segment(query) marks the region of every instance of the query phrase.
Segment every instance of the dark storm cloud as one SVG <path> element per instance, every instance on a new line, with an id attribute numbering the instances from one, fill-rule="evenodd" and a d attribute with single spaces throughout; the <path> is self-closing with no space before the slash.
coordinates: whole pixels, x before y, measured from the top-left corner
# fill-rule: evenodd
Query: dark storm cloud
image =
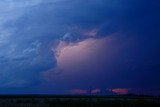
<path id="1" fill-rule="evenodd" d="M 123 45 L 117 53 L 114 59 L 106 65 L 105 61 L 101 61 L 101 69 L 98 65 L 93 68 L 100 71 L 105 71 L 114 72 L 106 79 L 105 73 L 96 78 L 102 77 L 101 81 L 105 81 L 96 86 L 107 88 L 105 87 L 127 87 L 140 87 L 140 86 L 152 88 L 158 88 L 158 75 L 153 74 L 159 74 L 159 69 L 160 59 L 159 55 L 160 53 L 159 49 L 160 45 L 159 41 L 160 37 L 160 29 L 159 0 L 152 1 L 148 0 L 128 0 L 130 1 L 122 0 L 84 0 L 86 1 L 78 0 L 44 0 L 46 1 L 38 0 L 28 0 L 24 1 L 16 0 L 4 0 L 0 2 L 0 12 L 2 13 L 0 16 L 1 21 L 0 26 L 1 33 L 0 34 L 0 63 L 1 69 L 0 74 L 2 75 L 1 80 L 1 87 L 8 87 L 24 86 L 38 84 L 43 81 L 40 77 L 40 73 L 56 68 L 57 64 L 56 54 L 51 51 L 57 46 L 59 46 L 60 42 L 66 42 L 75 44 L 82 43 L 89 40 L 92 38 L 96 39 L 100 37 L 103 39 L 109 36 L 116 35 L 116 39 L 112 41 L 109 50 L 111 52 L 119 46 Z M 87 84 L 79 82 L 81 87 L 86 87 Z M 95 55 L 92 59 L 98 60 Z M 105 45 L 101 50 L 106 50 Z M 88 69 L 92 70 L 92 66 Z M 93 77 L 90 81 L 94 81 Z M 73 85 L 77 83 L 73 83 Z M 101 51 L 106 52 L 108 51 Z"/>

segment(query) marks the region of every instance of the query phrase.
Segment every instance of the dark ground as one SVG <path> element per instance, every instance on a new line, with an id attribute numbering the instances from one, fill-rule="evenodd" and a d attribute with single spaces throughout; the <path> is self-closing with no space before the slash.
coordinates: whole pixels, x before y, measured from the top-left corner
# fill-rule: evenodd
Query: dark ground
<path id="1" fill-rule="evenodd" d="M 160 97 L 146 96 L 64 96 L 46 95 L 0 95 L 0 107 L 160 107 Z"/>

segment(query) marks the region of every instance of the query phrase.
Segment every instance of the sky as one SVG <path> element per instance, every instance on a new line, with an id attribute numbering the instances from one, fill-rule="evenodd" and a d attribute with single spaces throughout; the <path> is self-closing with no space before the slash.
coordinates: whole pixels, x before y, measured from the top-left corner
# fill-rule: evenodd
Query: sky
<path id="1" fill-rule="evenodd" d="M 102 94 L 106 95 L 113 94 L 122 94 L 131 93 L 153 95 L 160 95 L 160 33 L 160 0 L 79 0 L 1 0 L 0 3 L 0 94 L 88 94 L 90 89 L 92 94 Z"/>

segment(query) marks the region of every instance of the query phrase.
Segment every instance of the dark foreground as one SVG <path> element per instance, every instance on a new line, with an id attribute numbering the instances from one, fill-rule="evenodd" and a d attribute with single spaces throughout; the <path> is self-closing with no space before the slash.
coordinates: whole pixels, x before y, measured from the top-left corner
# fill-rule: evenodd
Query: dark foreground
<path id="1" fill-rule="evenodd" d="M 108 97 L 100 96 L 61 96 L 43 95 L 11 95 L 1 95 L 0 98 L 0 107 L 160 107 L 160 99 L 159 97 L 139 96 L 106 96 Z"/>

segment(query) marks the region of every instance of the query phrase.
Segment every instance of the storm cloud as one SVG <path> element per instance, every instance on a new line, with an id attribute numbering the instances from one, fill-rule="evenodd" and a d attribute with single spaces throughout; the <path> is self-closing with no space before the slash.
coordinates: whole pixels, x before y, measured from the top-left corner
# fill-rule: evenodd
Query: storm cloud
<path id="1" fill-rule="evenodd" d="M 112 88 L 116 87 L 133 88 L 145 88 L 155 90 L 159 89 L 158 83 L 160 81 L 158 76 L 159 72 L 160 58 L 160 42 L 159 44 L 160 36 L 160 29 L 159 0 L 152 1 L 148 0 L 132 0 L 128 1 L 124 0 L 84 0 L 86 1 L 78 0 L 30 0 L 1 0 L 0 3 L 0 68 L 0 87 L 5 90 L 7 88 L 9 92 L 11 88 L 22 89 L 28 87 L 33 87 L 35 91 L 37 87 L 43 87 L 44 83 L 49 88 L 60 89 L 64 90 L 72 89 L 77 87 L 84 88 L 88 87 L 92 85 L 96 88 Z"/>

